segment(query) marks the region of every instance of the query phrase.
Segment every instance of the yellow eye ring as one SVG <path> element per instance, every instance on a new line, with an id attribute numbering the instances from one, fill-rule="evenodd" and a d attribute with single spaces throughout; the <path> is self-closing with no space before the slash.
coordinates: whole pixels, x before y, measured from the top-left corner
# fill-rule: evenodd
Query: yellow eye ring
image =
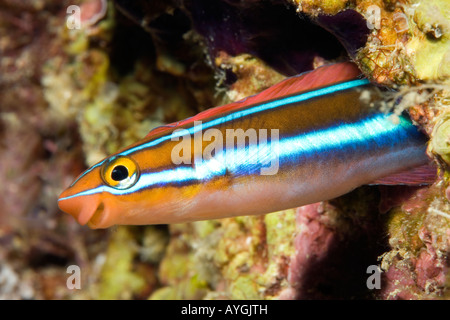
<path id="1" fill-rule="evenodd" d="M 135 161 L 128 157 L 122 156 L 115 156 L 103 165 L 101 172 L 101 176 L 104 182 L 109 186 L 118 189 L 127 189 L 131 187 L 136 183 L 139 178 L 140 173 L 138 166 Z"/>

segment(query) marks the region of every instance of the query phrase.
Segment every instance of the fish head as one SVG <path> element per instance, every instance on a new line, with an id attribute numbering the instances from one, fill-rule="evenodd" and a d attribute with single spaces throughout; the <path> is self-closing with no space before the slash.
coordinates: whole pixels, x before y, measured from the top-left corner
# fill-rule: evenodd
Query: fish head
<path id="1" fill-rule="evenodd" d="M 58 200 L 58 205 L 61 210 L 71 215 L 82 225 L 88 224 L 92 228 L 106 228 L 125 220 L 130 208 L 130 198 L 135 191 L 135 187 L 140 177 L 140 170 L 139 166 L 134 158 L 129 156 L 119 156 L 115 155 L 105 159 L 94 165 L 81 174 L 72 184 L 72 185 L 62 192 Z"/>

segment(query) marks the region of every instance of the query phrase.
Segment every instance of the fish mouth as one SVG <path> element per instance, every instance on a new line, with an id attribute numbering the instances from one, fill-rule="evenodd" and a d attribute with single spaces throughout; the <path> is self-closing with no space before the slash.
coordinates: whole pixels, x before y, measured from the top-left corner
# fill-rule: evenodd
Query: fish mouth
<path id="1" fill-rule="evenodd" d="M 80 225 L 84 225 L 91 221 L 92 225 L 97 227 L 100 222 L 104 219 L 105 215 L 104 213 L 105 209 L 104 203 L 96 196 L 72 196 L 69 192 L 65 191 L 60 197 L 58 201 L 58 205 L 61 210 L 73 216 L 77 220 Z"/>

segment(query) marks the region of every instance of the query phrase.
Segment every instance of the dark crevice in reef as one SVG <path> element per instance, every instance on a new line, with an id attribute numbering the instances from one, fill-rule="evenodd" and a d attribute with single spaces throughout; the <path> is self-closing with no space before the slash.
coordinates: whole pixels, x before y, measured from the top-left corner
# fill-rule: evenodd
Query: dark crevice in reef
<path id="1" fill-rule="evenodd" d="M 382 197 L 377 187 L 364 186 L 348 194 L 330 201 L 330 205 L 335 207 L 338 212 L 335 223 L 330 226 L 332 237 L 331 245 L 327 248 L 327 253 L 319 259 L 311 258 L 312 262 L 308 264 L 308 268 L 303 273 L 301 288 L 297 292 L 297 299 L 377 299 L 378 289 L 368 287 L 368 282 L 373 285 L 373 280 L 368 278 L 375 274 L 368 270 L 369 266 L 375 266 L 379 264 L 378 258 L 390 248 L 386 237 L 385 222 L 386 217 L 379 214 L 379 207 Z M 383 279 L 380 274 L 380 282 Z"/>
<path id="2" fill-rule="evenodd" d="M 335 15 L 319 15 L 316 22 L 321 26 L 332 33 L 341 43 L 346 49 L 348 53 L 351 57 L 354 57 L 359 49 L 365 45 L 370 30 L 367 27 L 367 22 L 360 13 L 350 9 L 339 12 Z"/>
<path id="3" fill-rule="evenodd" d="M 132 71 L 134 67 L 134 64 L 138 58 L 145 57 L 150 61 L 154 60 L 156 56 L 155 51 L 155 47 L 151 35 L 143 30 L 142 28 L 135 24 L 130 22 L 127 18 L 118 13 L 117 15 L 117 19 L 119 26 L 115 30 L 111 44 L 111 53 L 110 55 L 111 63 L 120 75 L 124 75 Z"/>
<path id="4" fill-rule="evenodd" d="M 282 1 L 265 1 L 253 2 L 210 0 L 211 1 L 186 0 L 185 5 L 192 18 L 194 28 L 205 38 L 211 55 L 215 56 L 218 51 L 224 51 L 233 56 L 242 53 L 249 53 L 260 58 L 281 73 L 290 76 L 312 69 L 314 58 L 319 57 L 330 59 L 338 58 L 345 50 L 336 38 L 328 32 L 315 24 L 305 16 L 300 16 L 296 13 L 294 8 L 287 5 Z"/>
<path id="5" fill-rule="evenodd" d="M 233 56 L 243 53 L 249 53 L 263 60 L 273 68 L 287 76 L 290 76 L 313 69 L 313 63 L 316 58 L 331 60 L 353 55 L 366 41 L 368 31 L 363 16 L 352 10 L 346 10 L 334 16 L 320 15 L 313 21 L 304 15 L 297 13 L 292 5 L 282 0 L 251 1 L 199 0 L 172 0 L 163 4 L 145 0 L 132 1 L 124 0 L 115 0 L 116 5 L 121 12 L 152 35 L 157 47 L 170 49 L 178 53 L 178 59 L 188 59 L 190 51 L 183 47 L 183 37 L 191 28 L 201 35 L 211 62 L 221 50 Z"/>

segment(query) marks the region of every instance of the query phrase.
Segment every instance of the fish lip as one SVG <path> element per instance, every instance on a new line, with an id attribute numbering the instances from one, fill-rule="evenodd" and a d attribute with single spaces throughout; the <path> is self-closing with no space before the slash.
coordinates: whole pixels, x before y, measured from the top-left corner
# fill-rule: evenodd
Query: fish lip
<path id="1" fill-rule="evenodd" d="M 100 202 L 95 211 L 94 210 L 90 217 L 86 223 L 90 228 L 94 229 L 99 228 L 106 215 L 105 214 L 105 207 L 103 202 Z"/>
<path id="2" fill-rule="evenodd" d="M 67 189 L 59 196 L 58 202 L 58 206 L 60 210 L 69 214 L 74 217 L 77 222 L 81 225 L 85 225 L 94 221 L 96 226 L 102 219 L 103 212 L 105 207 L 100 197 L 96 195 L 91 195 L 84 197 L 79 196 L 75 195 Z"/>

